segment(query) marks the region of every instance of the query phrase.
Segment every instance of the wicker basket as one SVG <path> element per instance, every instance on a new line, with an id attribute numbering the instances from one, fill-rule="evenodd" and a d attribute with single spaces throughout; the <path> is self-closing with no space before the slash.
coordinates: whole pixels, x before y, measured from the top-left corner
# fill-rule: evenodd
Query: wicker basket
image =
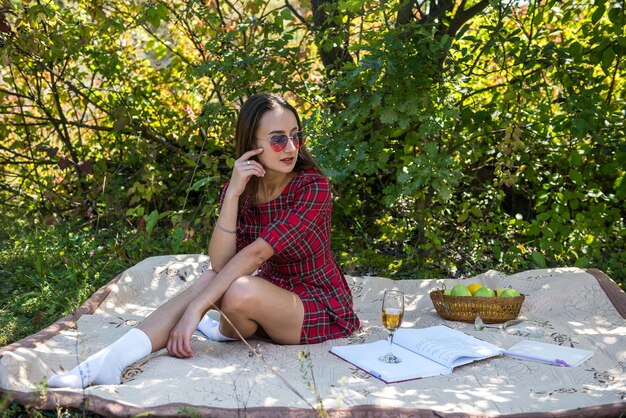
<path id="1" fill-rule="evenodd" d="M 517 318 L 525 298 L 524 294 L 516 297 L 484 297 L 462 296 L 454 296 L 444 295 L 443 290 L 439 289 L 430 292 L 430 297 L 437 312 L 444 319 L 449 320 L 467 322 L 474 322 L 476 316 L 480 316 L 484 323 L 500 323 Z"/>

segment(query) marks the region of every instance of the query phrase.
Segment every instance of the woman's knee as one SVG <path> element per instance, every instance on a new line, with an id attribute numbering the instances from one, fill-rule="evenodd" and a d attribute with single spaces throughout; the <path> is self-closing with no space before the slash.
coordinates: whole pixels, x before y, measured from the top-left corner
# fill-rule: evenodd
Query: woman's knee
<path id="1" fill-rule="evenodd" d="M 234 313 L 235 312 L 245 312 L 255 308 L 259 291 L 256 288 L 255 278 L 251 276 L 242 276 L 233 281 L 223 296 L 221 306 L 222 311 Z"/>

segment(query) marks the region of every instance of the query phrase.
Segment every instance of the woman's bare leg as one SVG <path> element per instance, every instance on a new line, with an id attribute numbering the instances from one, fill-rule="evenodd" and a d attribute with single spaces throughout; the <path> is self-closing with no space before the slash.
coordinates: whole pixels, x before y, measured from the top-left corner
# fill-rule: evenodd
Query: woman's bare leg
<path id="1" fill-rule="evenodd" d="M 119 384 L 124 368 L 152 352 L 164 347 L 170 332 L 182 315 L 187 305 L 199 291 L 205 288 L 216 274 L 211 270 L 204 273 L 187 289 L 156 310 L 136 328 L 131 329 L 111 344 L 94 354 L 65 374 L 51 376 L 46 383 L 51 387 L 60 387 L 83 388 L 93 384 Z"/>
<path id="2" fill-rule="evenodd" d="M 235 280 L 228 289 L 222 298 L 221 309 L 223 313 L 228 319 L 222 318 L 220 329 L 225 336 L 233 338 L 240 338 L 238 333 L 233 329 L 233 325 L 244 338 L 251 336 L 260 326 L 274 342 L 281 344 L 299 344 L 304 316 L 304 307 L 298 295 L 277 286 L 261 278 L 253 276 L 245 276 Z"/>
<path id="3" fill-rule="evenodd" d="M 185 290 L 174 297 L 158 308 L 142 321 L 137 327 L 145 333 L 149 338 L 152 344 L 152 351 L 155 352 L 165 347 L 171 331 L 178 322 L 188 306 L 192 301 L 211 281 L 218 274 L 212 270 L 207 270 L 190 286 Z"/>

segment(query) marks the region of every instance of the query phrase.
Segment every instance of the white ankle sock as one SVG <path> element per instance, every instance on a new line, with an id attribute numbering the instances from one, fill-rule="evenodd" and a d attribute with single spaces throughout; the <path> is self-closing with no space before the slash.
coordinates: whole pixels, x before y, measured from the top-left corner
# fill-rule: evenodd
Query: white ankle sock
<path id="1" fill-rule="evenodd" d="M 208 314 L 206 314 L 197 326 L 197 330 L 201 332 L 209 339 L 215 341 L 223 342 L 230 341 L 234 341 L 238 339 L 225 336 L 220 332 L 220 322 L 210 318 Z"/>
<path id="2" fill-rule="evenodd" d="M 47 383 L 49 387 L 57 387 L 84 388 L 90 385 L 109 384 L 120 384 L 122 373 L 125 367 L 146 356 L 152 352 L 152 344 L 148 336 L 141 330 L 133 328 L 116 341 L 88 358 L 66 374 L 53 376 L 48 379 Z"/>

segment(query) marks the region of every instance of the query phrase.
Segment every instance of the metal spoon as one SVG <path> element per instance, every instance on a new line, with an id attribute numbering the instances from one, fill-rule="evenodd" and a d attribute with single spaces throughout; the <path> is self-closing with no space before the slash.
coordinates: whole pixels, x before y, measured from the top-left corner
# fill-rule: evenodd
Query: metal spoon
<path id="1" fill-rule="evenodd" d="M 498 324 L 485 324 L 480 316 L 476 316 L 474 323 L 474 330 L 479 331 L 488 328 L 498 329 L 503 332 L 506 327 L 519 324 L 525 321 L 521 320 L 511 320 L 504 323 Z"/>
<path id="2" fill-rule="evenodd" d="M 540 323 L 530 320 L 510 320 L 500 324 L 485 324 L 481 318 L 477 316 L 474 322 L 474 330 L 479 331 L 488 328 L 493 328 L 512 335 L 538 338 L 543 336 L 544 332 Z"/>

